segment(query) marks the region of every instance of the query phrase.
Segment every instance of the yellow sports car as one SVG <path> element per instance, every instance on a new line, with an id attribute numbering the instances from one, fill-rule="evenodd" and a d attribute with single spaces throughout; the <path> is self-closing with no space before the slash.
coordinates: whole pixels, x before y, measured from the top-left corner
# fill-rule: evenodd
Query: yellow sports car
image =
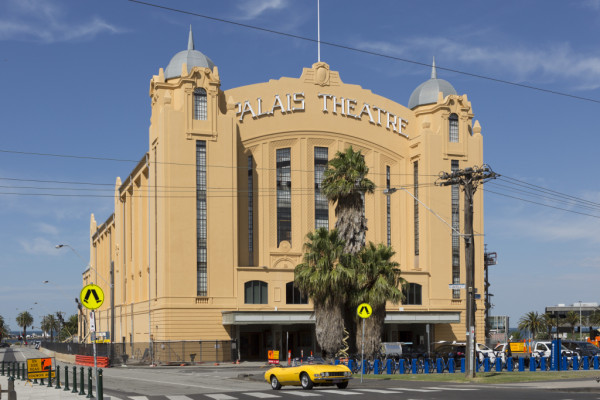
<path id="1" fill-rule="evenodd" d="M 338 365 L 334 365 L 326 364 L 322 358 L 318 357 L 309 357 L 301 363 L 299 359 L 294 359 L 291 366 L 280 366 L 272 368 L 266 371 L 264 376 L 266 381 L 270 383 L 273 390 L 279 390 L 283 385 L 302 386 L 303 389 L 311 389 L 315 386 L 320 386 L 337 385 L 338 388 L 343 389 L 347 387 L 350 379 L 352 379 L 352 373 L 348 367 L 342 364 Z"/>

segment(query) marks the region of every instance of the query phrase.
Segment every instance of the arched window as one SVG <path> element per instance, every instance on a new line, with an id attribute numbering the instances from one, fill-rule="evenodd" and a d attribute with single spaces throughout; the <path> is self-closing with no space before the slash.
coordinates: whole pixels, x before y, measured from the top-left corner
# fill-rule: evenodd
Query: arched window
<path id="1" fill-rule="evenodd" d="M 459 138 L 458 119 L 458 115 L 454 113 L 451 113 L 449 117 L 449 141 L 452 142 L 459 142 Z"/>
<path id="2" fill-rule="evenodd" d="M 294 286 L 294 282 L 288 282 L 286 285 L 286 304 L 308 304 L 308 297 L 302 296 L 298 288 Z"/>
<path id="3" fill-rule="evenodd" d="M 410 283 L 403 287 L 403 293 L 405 297 L 403 304 L 408 305 L 422 305 L 422 285 L 414 283 Z"/>
<path id="4" fill-rule="evenodd" d="M 207 94 L 205 88 L 195 88 L 193 97 L 194 101 L 194 120 L 207 120 Z"/>
<path id="5" fill-rule="evenodd" d="M 245 304 L 268 304 L 268 284 L 262 281 L 254 280 L 245 283 Z"/>

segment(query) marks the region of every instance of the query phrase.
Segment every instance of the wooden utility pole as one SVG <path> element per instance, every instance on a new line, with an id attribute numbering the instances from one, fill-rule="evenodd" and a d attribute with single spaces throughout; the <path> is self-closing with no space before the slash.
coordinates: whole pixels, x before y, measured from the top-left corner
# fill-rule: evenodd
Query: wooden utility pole
<path id="1" fill-rule="evenodd" d="M 489 166 L 485 165 L 480 167 L 467 168 L 450 173 L 442 172 L 436 182 L 438 186 L 460 185 L 465 193 L 464 200 L 464 233 L 460 235 L 465 239 L 466 286 L 466 372 L 467 377 L 473 378 L 475 374 L 476 351 L 475 350 L 475 312 L 476 308 L 475 303 L 475 281 L 474 277 L 475 257 L 473 225 L 473 198 L 476 190 L 479 184 L 487 180 L 496 178 L 497 174 L 494 173 Z"/>

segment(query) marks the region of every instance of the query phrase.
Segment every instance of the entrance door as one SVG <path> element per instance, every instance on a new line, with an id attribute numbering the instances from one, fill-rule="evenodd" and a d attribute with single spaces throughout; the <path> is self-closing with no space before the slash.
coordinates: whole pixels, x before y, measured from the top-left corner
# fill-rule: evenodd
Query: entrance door
<path id="1" fill-rule="evenodd" d="M 240 355 L 242 360 L 255 361 L 266 360 L 267 355 L 261 354 L 261 349 L 263 349 L 263 343 L 264 341 L 262 332 L 240 332 Z"/>

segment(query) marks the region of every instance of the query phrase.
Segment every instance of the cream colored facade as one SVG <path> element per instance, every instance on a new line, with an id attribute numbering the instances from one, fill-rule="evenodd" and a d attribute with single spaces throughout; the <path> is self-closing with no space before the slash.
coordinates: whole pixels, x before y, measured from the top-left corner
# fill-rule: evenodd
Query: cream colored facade
<path id="1" fill-rule="evenodd" d="M 426 344 L 429 330 L 429 341 L 465 339 L 465 290 L 454 293 L 448 286 L 452 281 L 452 188 L 433 185 L 440 171 L 450 171 L 453 159 L 462 168 L 483 165 L 481 130 L 466 95 L 439 95 L 434 102 L 410 108 L 353 84 L 348 84 L 324 62 L 302 70 L 299 78 L 283 78 L 222 91 L 218 67 L 181 64 L 181 76 L 166 78 L 163 68 L 150 80 L 151 116 L 147 154 L 123 181 L 118 177 L 115 184 L 114 214 L 99 226 L 92 214 L 90 226 L 90 268 L 83 276 L 84 284 L 93 282 L 103 287 L 106 301 L 96 314 L 97 331 L 110 331 L 112 342 L 138 342 L 180 340 L 236 340 L 241 359 L 265 358 L 267 348 L 285 349 L 287 340 L 293 352 L 316 350 L 311 304 L 289 304 L 285 286 L 294 279 L 294 267 L 301 262 L 306 234 L 315 229 L 315 147 L 326 148 L 328 159 L 350 146 L 362 151 L 377 189 L 365 198 L 365 213 L 368 220 L 367 240 L 386 243 L 388 239 L 387 187 L 386 176 L 389 166 L 390 188 L 406 188 L 390 195 L 389 236 L 405 280 L 421 286 L 421 304 L 389 305 L 384 340 L 403 340 Z M 277 152 L 288 148 L 291 186 L 291 240 L 278 240 Z M 204 203 L 197 177 L 202 175 L 197 159 L 203 144 L 206 158 L 206 294 L 199 290 L 197 259 L 203 221 L 197 220 Z M 483 294 L 483 237 L 476 236 L 475 283 Z M 480 190 L 475 195 L 474 231 L 483 234 L 483 197 Z M 195 116 L 195 88 L 206 89 L 206 118 Z M 476 327 L 478 341 L 484 341 L 484 301 L 477 300 Z M 253 281 L 262 282 L 251 298 L 267 304 L 246 304 L 246 285 Z M 415 228 L 415 201 L 407 192 L 414 193 L 415 161 L 418 165 L 418 224 Z M 460 238 L 460 277 L 453 282 L 465 283 L 464 244 Z M 450 140 L 449 115 L 458 115 L 458 137 Z M 460 191 L 459 231 L 463 231 L 463 195 Z M 329 205 L 328 226 L 335 225 L 334 207 Z"/>

